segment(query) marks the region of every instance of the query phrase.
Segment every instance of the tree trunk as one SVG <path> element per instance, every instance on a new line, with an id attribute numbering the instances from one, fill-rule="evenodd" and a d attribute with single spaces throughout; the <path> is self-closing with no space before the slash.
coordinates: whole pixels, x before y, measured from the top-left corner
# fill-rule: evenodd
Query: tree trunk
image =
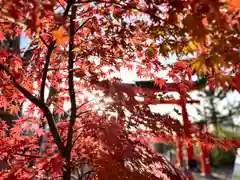
<path id="1" fill-rule="evenodd" d="M 63 180 L 71 180 L 71 168 L 67 167 L 65 167 L 63 173 Z"/>

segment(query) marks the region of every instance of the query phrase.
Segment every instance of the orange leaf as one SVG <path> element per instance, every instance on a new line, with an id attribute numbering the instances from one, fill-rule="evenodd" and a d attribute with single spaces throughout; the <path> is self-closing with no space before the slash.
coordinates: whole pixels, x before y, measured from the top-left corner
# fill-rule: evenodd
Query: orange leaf
<path id="1" fill-rule="evenodd" d="M 54 30 L 52 32 L 53 40 L 55 40 L 57 45 L 62 45 L 67 41 L 69 40 L 69 37 L 67 33 L 63 27 L 58 28 L 60 29 Z"/>
<path id="2" fill-rule="evenodd" d="M 233 9 L 236 10 L 240 9 L 240 1 L 238 0 L 228 0 L 229 9 Z"/>
<path id="3" fill-rule="evenodd" d="M 63 0 L 58 0 L 58 4 L 59 2 L 62 6 L 65 5 L 66 2 Z"/>

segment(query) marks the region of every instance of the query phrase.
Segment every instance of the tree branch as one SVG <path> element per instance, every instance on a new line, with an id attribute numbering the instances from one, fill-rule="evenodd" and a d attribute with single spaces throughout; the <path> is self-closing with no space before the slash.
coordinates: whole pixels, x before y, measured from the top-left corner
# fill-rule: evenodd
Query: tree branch
<path id="1" fill-rule="evenodd" d="M 63 15 L 65 19 L 67 17 L 68 13 L 70 10 L 70 9 L 74 2 L 74 0 L 68 0 L 67 2 L 67 6 L 65 10 Z"/>
<path id="2" fill-rule="evenodd" d="M 52 135 L 57 146 L 62 156 L 65 154 L 65 149 L 64 144 L 61 140 L 60 136 L 58 132 L 51 113 L 47 107 L 46 107 L 45 103 L 33 96 L 32 94 L 19 84 L 18 83 L 14 77 L 8 70 L 8 69 L 1 64 L 0 65 L 0 70 L 2 70 L 8 75 L 9 75 L 12 80 L 13 85 L 29 100 L 38 107 L 42 110 L 48 122 L 49 127 Z"/>
<path id="3" fill-rule="evenodd" d="M 79 31 L 90 19 L 93 19 L 91 18 L 93 17 L 89 18 L 88 19 L 84 21 L 82 25 L 81 25 L 76 29 L 75 33 Z"/>
<path id="4" fill-rule="evenodd" d="M 91 110 L 85 110 L 87 111 L 80 112 L 80 113 L 75 116 L 78 117 L 79 117 L 84 114 L 91 112 Z"/>
<path id="5" fill-rule="evenodd" d="M 74 140 L 72 144 L 72 146 L 73 148 L 76 142 L 82 135 L 81 131 L 80 133 Z"/>
<path id="6" fill-rule="evenodd" d="M 48 44 L 46 42 L 42 37 L 42 36 L 39 37 L 40 39 L 44 44 L 47 48 L 49 48 Z"/>
<path id="7" fill-rule="evenodd" d="M 77 110 L 78 110 L 85 105 L 91 102 L 98 100 L 100 101 L 101 100 L 105 97 L 103 96 L 99 97 L 98 97 L 90 100 L 83 103 L 78 107 L 77 106 Z"/>
<path id="8" fill-rule="evenodd" d="M 48 50 L 46 58 L 46 61 L 44 67 L 42 79 L 40 90 L 40 99 L 42 102 L 46 102 L 44 100 L 44 96 L 46 81 L 47 77 L 48 69 L 50 62 L 51 55 L 53 51 L 55 43 L 55 41 L 53 41 L 49 46 L 47 45 Z"/>
<path id="9" fill-rule="evenodd" d="M 75 6 L 72 7 L 72 8 L 70 20 L 70 38 L 69 43 L 68 62 L 68 72 L 69 70 L 68 79 L 69 93 L 71 105 L 71 112 L 70 121 L 68 126 L 67 141 L 66 147 L 67 153 L 65 159 L 66 157 L 67 162 L 69 162 L 71 157 L 71 150 L 73 134 L 73 127 L 75 123 L 76 117 L 76 103 L 73 77 L 74 77 L 74 74 L 72 70 L 73 69 L 74 61 L 74 52 L 72 51 L 74 48 L 74 38 L 75 28 L 75 24 L 74 20 L 76 16 L 76 10 L 77 10 Z"/>
<path id="10" fill-rule="evenodd" d="M 41 156 L 27 155 L 28 154 L 15 153 L 17 155 L 25 157 L 34 158 L 43 158 Z"/>
<path id="11" fill-rule="evenodd" d="M 85 177 L 84 176 L 88 175 L 86 179 L 87 180 L 88 180 L 89 177 L 91 173 L 94 173 L 96 171 L 91 170 L 87 172 L 80 176 L 82 177 L 79 177 L 79 180 L 81 180 Z"/>
<path id="12" fill-rule="evenodd" d="M 58 0 L 57 0 L 59 4 L 60 4 L 63 9 L 65 9 L 62 3 Z"/>

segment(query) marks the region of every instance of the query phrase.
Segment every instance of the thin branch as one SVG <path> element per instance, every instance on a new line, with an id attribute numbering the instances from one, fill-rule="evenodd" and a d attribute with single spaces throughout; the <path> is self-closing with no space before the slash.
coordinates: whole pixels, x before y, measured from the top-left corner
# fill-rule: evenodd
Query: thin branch
<path id="1" fill-rule="evenodd" d="M 46 41 L 42 38 L 42 36 L 39 37 L 40 39 L 44 44 L 48 49 L 49 47 L 49 46 Z"/>
<path id="2" fill-rule="evenodd" d="M 51 179 L 57 179 L 57 178 L 60 178 L 63 177 L 61 174 L 60 176 L 56 176 L 56 177 L 51 178 Z M 50 178 L 49 178 L 50 179 Z"/>
<path id="3" fill-rule="evenodd" d="M 83 103 L 78 107 L 77 106 L 77 110 L 78 110 L 83 106 L 98 99 L 98 98 L 102 98 L 98 100 L 103 100 L 101 99 L 105 97 L 103 95 L 102 97 L 98 97 Z"/>
<path id="4" fill-rule="evenodd" d="M 44 67 L 42 79 L 40 90 L 40 99 L 42 102 L 46 102 L 44 100 L 44 95 L 46 82 L 48 69 L 50 62 L 51 55 L 53 51 L 55 43 L 55 41 L 54 41 L 48 46 L 47 44 L 48 50 L 46 58 L 46 61 Z"/>
<path id="5" fill-rule="evenodd" d="M 8 69 L 1 64 L 0 65 L 0 70 L 2 70 L 8 75 L 9 75 L 12 80 L 13 85 L 29 100 L 43 111 L 46 118 L 47 119 L 50 130 L 51 133 L 58 148 L 62 156 L 64 156 L 65 152 L 65 149 L 64 144 L 62 141 L 58 132 L 52 115 L 48 108 L 46 107 L 45 103 L 35 97 L 28 91 L 18 83 L 14 77 L 9 71 Z"/>
<path id="6" fill-rule="evenodd" d="M 63 9 L 65 9 L 62 3 L 58 0 L 57 0 L 59 4 L 60 4 Z"/>
<path id="7" fill-rule="evenodd" d="M 73 148 L 76 142 L 82 135 L 82 133 L 80 133 L 75 139 L 72 144 L 72 148 Z"/>
<path id="8" fill-rule="evenodd" d="M 69 12 L 71 7 L 74 3 L 74 0 L 67 0 L 67 6 L 65 10 L 63 15 L 65 19 L 67 17 L 68 13 Z"/>
<path id="9" fill-rule="evenodd" d="M 72 71 L 74 63 L 74 52 L 72 51 L 74 48 L 74 38 L 75 28 L 75 24 L 74 20 L 76 16 L 76 11 L 77 9 L 74 5 L 71 12 L 70 23 L 70 38 L 69 43 L 68 62 L 68 68 L 69 72 L 68 79 L 69 93 L 71 105 L 71 112 L 70 121 L 68 126 L 67 141 L 66 148 L 68 155 L 67 153 L 65 157 L 67 161 L 68 162 L 69 162 L 71 157 L 71 150 L 73 134 L 73 127 L 75 123 L 76 119 L 76 100 L 74 87 L 74 83 L 73 79 L 74 75 L 73 71 Z"/>
<path id="10" fill-rule="evenodd" d="M 43 158 L 41 156 L 27 155 L 28 154 L 14 153 L 17 155 L 31 158 Z"/>
<path id="11" fill-rule="evenodd" d="M 91 18 L 92 20 L 92 17 L 89 18 L 82 23 L 76 30 L 75 33 L 79 31 Z"/>
<path id="12" fill-rule="evenodd" d="M 80 117 L 80 116 L 89 112 L 91 112 L 91 110 L 87 110 L 87 111 L 80 112 L 80 113 L 76 115 L 76 117 Z"/>
<path id="13" fill-rule="evenodd" d="M 88 175 L 86 179 L 88 180 L 89 177 L 91 173 L 94 173 L 96 171 L 91 170 L 87 172 L 83 174 L 83 175 L 79 177 L 79 180 L 81 180 L 85 177 L 84 176 Z"/>

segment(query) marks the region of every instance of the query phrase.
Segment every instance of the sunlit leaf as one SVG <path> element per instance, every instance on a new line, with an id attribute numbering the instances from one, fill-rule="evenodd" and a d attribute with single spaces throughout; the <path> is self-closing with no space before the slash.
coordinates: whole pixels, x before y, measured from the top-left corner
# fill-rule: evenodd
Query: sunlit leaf
<path id="1" fill-rule="evenodd" d="M 81 50 L 81 48 L 80 47 L 76 47 L 71 51 L 76 52 L 80 52 Z"/>
<path id="2" fill-rule="evenodd" d="M 53 40 L 55 40 L 57 45 L 64 45 L 69 39 L 69 37 L 66 31 L 63 27 L 59 27 L 61 28 L 52 31 Z"/>
<path id="3" fill-rule="evenodd" d="M 160 87 L 161 88 L 168 86 L 166 85 L 166 81 L 164 79 L 160 78 L 156 78 L 155 80 L 154 78 L 154 84 Z"/>
<path id="4" fill-rule="evenodd" d="M 227 0 L 227 1 L 229 8 L 230 9 L 239 10 L 240 8 L 240 1 L 238 0 Z"/>

